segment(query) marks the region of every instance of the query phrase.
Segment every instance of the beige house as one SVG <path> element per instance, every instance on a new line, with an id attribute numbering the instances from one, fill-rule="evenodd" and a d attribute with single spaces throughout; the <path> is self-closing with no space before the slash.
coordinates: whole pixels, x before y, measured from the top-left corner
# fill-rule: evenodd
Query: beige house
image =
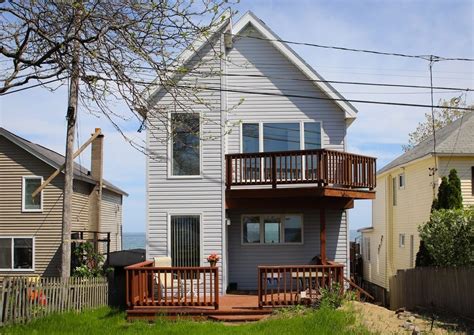
<path id="1" fill-rule="evenodd" d="M 61 226 L 63 202 L 62 198 L 64 178 L 63 174 L 58 175 L 34 200 L 31 195 L 54 171 L 64 163 L 64 157 L 56 152 L 22 138 L 0 127 L 0 276 L 23 275 L 35 275 L 54 276 L 59 274 L 60 258 Z M 126 192 L 102 179 L 101 197 L 96 196 L 99 192 L 98 181 L 102 176 L 102 146 L 103 136 L 101 135 L 92 144 L 93 157 L 91 171 L 75 163 L 74 173 L 73 216 L 73 231 L 77 231 L 74 237 L 85 239 L 92 235 L 89 231 L 103 232 L 96 237 L 102 240 L 110 232 L 110 251 L 120 250 L 122 241 L 121 235 L 122 223 L 122 199 Z"/>
<path id="2" fill-rule="evenodd" d="M 389 278 L 395 274 L 398 269 L 405 269 L 414 267 L 420 241 L 418 233 L 418 226 L 428 220 L 433 199 L 437 194 L 437 189 L 442 176 L 448 176 L 450 169 L 456 169 L 461 180 L 463 201 L 466 206 L 474 205 L 474 112 L 466 114 L 460 119 L 436 132 L 436 155 L 433 154 L 433 136 L 397 158 L 377 172 L 377 198 L 373 200 L 372 219 L 372 227 L 364 228 L 358 231 L 362 232 L 363 276 L 365 281 L 382 289 L 389 290 Z"/>

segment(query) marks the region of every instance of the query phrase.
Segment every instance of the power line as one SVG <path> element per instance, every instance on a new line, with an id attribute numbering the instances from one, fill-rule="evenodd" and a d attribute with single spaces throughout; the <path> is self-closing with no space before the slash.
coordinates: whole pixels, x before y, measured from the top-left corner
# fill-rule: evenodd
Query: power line
<path id="1" fill-rule="evenodd" d="M 51 83 L 63 80 L 68 78 L 68 76 L 64 76 L 66 77 L 63 77 L 47 81 L 25 87 L 20 88 L 15 90 L 11 90 L 0 94 L 0 96 L 7 95 L 30 89 L 40 86 L 42 86 Z"/>
<path id="2" fill-rule="evenodd" d="M 431 90 L 431 86 L 421 85 L 392 84 L 388 83 L 365 82 L 353 81 L 329 80 L 317 79 L 297 78 L 287 77 L 271 76 L 255 74 L 244 74 L 228 73 L 210 72 L 192 71 L 185 74 L 191 75 L 195 73 L 200 75 L 212 77 L 212 76 L 235 77 L 263 78 L 287 80 L 290 81 L 306 82 L 310 82 L 314 83 L 316 82 L 332 84 L 353 85 L 370 86 L 391 87 L 404 88 L 427 89 Z M 468 92 L 470 91 L 474 91 L 474 88 L 447 87 L 437 86 L 433 86 L 433 89 L 439 90 L 462 91 Z M 150 67 L 138 67 L 146 70 L 156 70 Z M 172 72 L 180 73 L 181 72 L 177 70 Z"/>
<path id="3" fill-rule="evenodd" d="M 379 101 L 367 100 L 349 99 L 339 98 L 329 98 L 309 96 L 292 94 L 281 94 L 269 92 L 263 92 L 243 90 L 227 89 L 223 88 L 201 87 L 186 86 L 180 85 L 175 86 L 177 87 L 187 89 L 207 90 L 210 91 L 224 92 L 241 93 L 254 95 L 277 96 L 286 97 L 301 98 L 317 100 L 336 101 L 356 103 L 376 104 L 408 107 L 431 108 L 431 107 L 436 108 L 454 109 L 461 110 L 472 111 L 472 108 L 457 107 L 445 106 L 437 106 L 422 104 L 407 103 L 397 102 Z"/>
<path id="4" fill-rule="evenodd" d="M 249 38 L 268 41 L 273 42 L 277 42 L 289 44 L 306 46 L 343 51 L 357 52 L 364 53 L 387 56 L 392 56 L 410 58 L 420 59 L 429 61 L 432 59 L 436 61 L 474 61 L 474 58 L 468 58 L 456 57 L 452 58 L 433 55 L 418 55 L 399 53 L 391 52 L 387 52 L 365 49 L 360 49 L 326 45 L 304 42 L 291 41 L 287 40 L 279 39 L 270 39 L 262 37 L 256 36 L 252 36 L 236 34 L 229 34 L 236 37 Z"/>

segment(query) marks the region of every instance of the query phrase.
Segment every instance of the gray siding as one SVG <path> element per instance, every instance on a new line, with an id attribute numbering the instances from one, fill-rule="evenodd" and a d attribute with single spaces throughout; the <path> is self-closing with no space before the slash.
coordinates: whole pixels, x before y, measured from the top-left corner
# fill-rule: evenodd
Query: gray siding
<path id="1" fill-rule="evenodd" d="M 228 242 L 229 276 L 229 283 L 238 283 L 238 289 L 249 290 L 257 290 L 257 265 L 307 265 L 313 257 L 320 254 L 320 241 L 319 210 L 310 210 L 302 212 L 303 216 L 303 225 L 304 243 L 299 245 L 242 245 L 242 231 L 241 214 L 274 214 L 275 212 L 251 210 L 253 211 L 230 211 L 229 216 L 231 223 L 227 230 Z M 347 265 L 347 228 L 345 212 L 332 210 L 327 212 L 326 232 L 327 236 L 327 256 L 329 260 L 333 260 Z M 279 213 L 297 213 L 294 211 L 283 211 Z"/>
<path id="2" fill-rule="evenodd" d="M 228 121 L 230 133 L 228 137 L 227 153 L 233 153 L 240 152 L 240 121 L 246 122 L 253 121 L 302 121 L 309 120 L 322 121 L 322 143 L 324 148 L 339 150 L 344 150 L 344 141 L 346 133 L 345 113 L 333 102 L 325 100 L 319 100 L 274 96 L 254 95 L 239 93 L 228 92 L 228 107 L 236 106 L 244 99 L 238 107 L 229 111 L 228 116 Z M 270 42 L 251 38 L 238 37 L 234 41 L 233 47 L 228 55 L 227 72 L 231 75 L 226 78 L 226 86 L 230 89 L 288 94 L 328 98 L 315 85 L 307 81 L 307 77 L 286 59 Z M 241 35 L 249 34 L 260 36 L 253 27 L 249 25 Z M 243 77 L 239 75 L 257 75 L 265 77 Z M 292 78 L 301 79 L 302 81 L 287 80 L 283 78 Z"/>
<path id="3" fill-rule="evenodd" d="M 204 100 L 208 105 L 194 104 L 191 100 L 184 97 L 178 99 L 177 104 L 169 93 L 164 93 L 156 97 L 158 107 L 163 109 L 160 116 L 155 113 L 149 117 L 150 126 L 147 133 L 148 149 L 159 158 L 148 157 L 147 168 L 147 258 L 168 255 L 168 224 L 168 216 L 174 214 L 201 214 L 201 252 L 202 256 L 201 265 L 207 265 L 205 258 L 212 253 L 223 253 L 223 165 L 223 154 L 222 135 L 224 130 L 221 126 L 221 105 L 220 92 L 201 91 L 197 93 L 199 98 Z M 172 111 L 201 112 L 201 160 L 202 164 L 201 177 L 184 178 L 168 178 L 168 172 L 170 165 L 168 147 L 169 139 L 167 135 L 167 113 Z M 195 67 L 200 71 L 218 71 L 221 66 L 221 61 L 215 58 L 214 52 L 222 49 L 220 40 L 214 44 L 214 49 L 207 46 L 192 60 L 189 66 Z M 206 78 L 206 83 L 216 87 L 220 87 L 220 77 Z M 183 80 L 190 79 L 186 76 Z"/>

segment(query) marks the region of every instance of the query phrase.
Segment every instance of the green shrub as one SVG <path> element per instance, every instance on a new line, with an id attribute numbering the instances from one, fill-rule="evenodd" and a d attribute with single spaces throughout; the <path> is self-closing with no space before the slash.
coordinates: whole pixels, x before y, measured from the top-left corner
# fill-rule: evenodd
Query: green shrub
<path id="1" fill-rule="evenodd" d="M 474 265 L 474 209 L 444 209 L 432 211 L 430 221 L 419 227 L 420 238 L 424 241 L 424 246 L 430 255 L 435 266 L 459 266 Z"/>
<path id="2" fill-rule="evenodd" d="M 322 307 L 326 307 L 334 309 L 340 307 L 346 298 L 345 293 L 344 295 L 341 291 L 341 286 L 337 284 L 335 284 L 331 286 L 333 287 L 326 288 L 322 288 L 321 291 L 321 295 L 320 306 Z"/>

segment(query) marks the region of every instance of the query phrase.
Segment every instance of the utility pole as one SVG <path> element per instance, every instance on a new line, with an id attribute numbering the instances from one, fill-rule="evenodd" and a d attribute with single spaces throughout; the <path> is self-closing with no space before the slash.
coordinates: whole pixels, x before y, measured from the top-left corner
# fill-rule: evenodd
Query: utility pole
<path id="1" fill-rule="evenodd" d="M 67 278 L 70 276 L 71 254 L 71 236 L 72 214 L 73 181 L 74 165 L 74 153 L 75 131 L 77 115 L 80 70 L 79 72 L 80 60 L 80 44 L 76 39 L 73 43 L 71 68 L 70 85 L 68 100 L 67 117 L 66 115 L 67 123 L 64 180 L 62 225 L 61 262 L 61 278 Z M 82 2 L 74 3 L 74 19 L 75 34 L 78 34 L 78 30 L 81 22 L 82 6 Z"/>

